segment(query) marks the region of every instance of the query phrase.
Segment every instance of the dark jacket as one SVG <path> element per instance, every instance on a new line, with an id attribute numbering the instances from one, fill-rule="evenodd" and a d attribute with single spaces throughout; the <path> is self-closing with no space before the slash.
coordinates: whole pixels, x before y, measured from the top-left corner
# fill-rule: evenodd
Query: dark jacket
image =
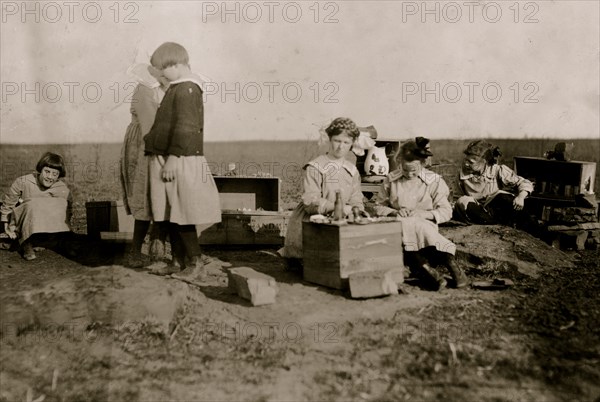
<path id="1" fill-rule="evenodd" d="M 203 155 L 203 103 L 202 90 L 196 83 L 188 81 L 173 83 L 168 89 L 157 111 L 153 126 L 145 138 L 145 154 L 186 156 L 197 155 Z"/>

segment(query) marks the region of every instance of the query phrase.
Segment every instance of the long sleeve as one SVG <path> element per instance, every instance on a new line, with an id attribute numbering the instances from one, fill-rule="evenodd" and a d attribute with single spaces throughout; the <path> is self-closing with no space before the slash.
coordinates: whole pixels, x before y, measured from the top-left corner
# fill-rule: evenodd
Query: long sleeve
<path id="1" fill-rule="evenodd" d="M 348 202 L 351 207 L 357 206 L 362 210 L 364 210 L 364 205 L 363 201 L 364 197 L 362 192 L 360 175 L 356 174 L 352 180 L 352 193 Z"/>
<path id="2" fill-rule="evenodd" d="M 374 203 L 373 208 L 377 216 L 386 216 L 395 211 L 397 210 L 391 207 L 390 198 L 391 184 L 389 179 L 387 176 L 381 184 L 379 191 L 374 198 Z"/>
<path id="3" fill-rule="evenodd" d="M 132 108 L 139 121 L 142 133 L 142 135 L 146 135 L 149 132 L 153 125 L 158 107 L 157 99 L 155 97 L 156 93 L 155 90 L 143 85 L 138 85 L 132 97 Z"/>
<path id="4" fill-rule="evenodd" d="M 169 141 L 167 150 L 167 154 L 179 156 L 186 155 L 189 144 L 200 142 L 200 148 L 203 141 L 203 116 L 204 112 L 203 107 L 202 91 L 198 85 L 187 81 L 186 83 L 178 84 L 175 93 L 173 113 L 173 125 L 169 134 Z"/>
<path id="5" fill-rule="evenodd" d="M 317 168 L 311 165 L 307 165 L 304 170 L 303 175 L 303 188 L 302 201 L 305 206 L 309 214 L 326 214 L 333 211 L 335 203 L 322 197 L 323 176 Z"/>
<path id="6" fill-rule="evenodd" d="M 12 184 L 8 191 L 4 195 L 0 209 L 0 222 L 9 222 L 9 215 L 17 204 L 21 196 L 22 196 L 25 183 L 24 179 L 25 175 L 16 179 Z"/>
<path id="7" fill-rule="evenodd" d="M 461 178 L 461 173 L 459 173 L 455 178 L 455 186 L 458 190 L 455 196 L 458 197 L 466 195 L 468 195 L 465 188 L 463 179 L 462 181 Z"/>
<path id="8" fill-rule="evenodd" d="M 452 216 L 452 207 L 448 199 L 450 193 L 449 188 L 443 179 L 439 177 L 440 178 L 429 185 L 430 193 L 432 200 L 433 207 L 432 212 L 434 216 L 434 221 L 438 224 L 446 222 L 450 220 Z"/>
<path id="9" fill-rule="evenodd" d="M 533 193 L 533 184 L 528 180 L 524 178 L 519 176 L 511 169 L 504 165 L 501 165 L 499 170 L 498 175 L 504 187 L 517 188 L 518 192 L 525 191 L 529 193 Z"/>

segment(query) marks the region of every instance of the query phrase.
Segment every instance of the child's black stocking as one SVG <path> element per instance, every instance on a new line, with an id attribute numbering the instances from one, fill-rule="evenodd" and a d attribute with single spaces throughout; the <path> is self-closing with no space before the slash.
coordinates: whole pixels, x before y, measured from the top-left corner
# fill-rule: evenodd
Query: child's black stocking
<path id="1" fill-rule="evenodd" d="M 201 250 L 199 244 L 198 237 L 195 225 L 179 225 L 179 234 L 186 252 L 186 256 L 192 258 L 190 257 L 201 256 Z"/>
<path id="2" fill-rule="evenodd" d="M 180 237 L 179 225 L 173 223 L 169 223 L 168 227 L 169 231 L 169 235 L 171 246 L 171 253 L 174 261 L 184 268 L 185 265 L 185 250 L 183 242 L 181 236 Z"/>
<path id="3" fill-rule="evenodd" d="M 133 241 L 132 246 L 132 251 L 135 253 L 141 253 L 142 246 L 144 242 L 150 223 L 149 221 L 135 220 L 134 229 Z"/>

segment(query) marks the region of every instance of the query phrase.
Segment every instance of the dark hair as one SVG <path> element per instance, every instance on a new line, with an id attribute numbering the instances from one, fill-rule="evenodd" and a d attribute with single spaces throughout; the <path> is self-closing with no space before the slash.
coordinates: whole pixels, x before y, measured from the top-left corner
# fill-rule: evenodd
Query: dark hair
<path id="1" fill-rule="evenodd" d="M 66 176 L 66 170 L 64 162 L 63 157 L 57 154 L 49 152 L 45 152 L 42 156 L 36 165 L 36 170 L 39 174 L 45 166 L 47 167 L 59 170 L 59 178 Z"/>
<path id="2" fill-rule="evenodd" d="M 160 70 L 179 64 L 189 65 L 189 56 L 185 48 L 179 44 L 172 42 L 166 42 L 159 46 L 152 55 L 150 61 L 151 65 Z"/>
<path id="3" fill-rule="evenodd" d="M 395 156 L 396 160 L 400 159 L 405 161 L 410 162 L 417 160 L 423 162 L 429 157 L 434 155 L 430 152 L 429 139 L 422 137 L 416 137 L 415 140 L 410 140 L 403 143 L 398 150 Z"/>
<path id="4" fill-rule="evenodd" d="M 330 139 L 334 136 L 341 134 L 346 134 L 351 137 L 355 141 L 361 133 L 356 125 L 350 118 L 339 117 L 334 119 L 330 124 L 325 130 L 327 134 Z"/>
<path id="5" fill-rule="evenodd" d="M 483 158 L 488 164 L 492 165 L 498 163 L 499 158 L 502 154 L 498 146 L 494 146 L 494 145 L 483 140 L 476 140 L 469 143 L 467 147 L 463 152 L 467 156 L 477 156 Z"/>

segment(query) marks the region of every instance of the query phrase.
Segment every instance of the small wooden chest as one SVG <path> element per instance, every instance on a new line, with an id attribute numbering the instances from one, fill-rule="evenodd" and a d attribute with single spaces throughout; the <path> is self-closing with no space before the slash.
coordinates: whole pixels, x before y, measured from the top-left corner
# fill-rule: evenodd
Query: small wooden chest
<path id="1" fill-rule="evenodd" d="M 337 289 L 347 289 L 349 273 L 394 269 L 399 271 L 401 276 L 404 267 L 403 260 L 402 229 L 401 222 L 394 222 L 374 223 L 366 225 L 345 225 L 341 226 L 303 222 L 303 259 L 304 267 L 303 274 L 306 281 Z"/>
<path id="2" fill-rule="evenodd" d="M 515 172 L 520 176 L 534 182 L 535 188 L 532 195 L 549 198 L 562 199 L 572 199 L 577 195 L 581 193 L 593 193 L 595 180 L 596 168 L 596 162 L 574 161 L 558 161 L 535 157 L 514 157 Z"/>
<path id="3" fill-rule="evenodd" d="M 134 220 L 133 216 L 127 214 L 122 200 L 116 201 L 94 201 L 86 202 L 87 235 L 98 240 L 101 236 L 101 232 L 121 232 L 126 233 L 126 237 L 133 234 L 134 224 Z"/>
<path id="4" fill-rule="evenodd" d="M 275 177 L 223 176 L 214 176 L 215 182 L 219 192 L 222 215 L 222 221 L 202 231 L 199 240 L 201 245 L 283 245 L 289 213 L 280 212 L 280 179 Z"/>

